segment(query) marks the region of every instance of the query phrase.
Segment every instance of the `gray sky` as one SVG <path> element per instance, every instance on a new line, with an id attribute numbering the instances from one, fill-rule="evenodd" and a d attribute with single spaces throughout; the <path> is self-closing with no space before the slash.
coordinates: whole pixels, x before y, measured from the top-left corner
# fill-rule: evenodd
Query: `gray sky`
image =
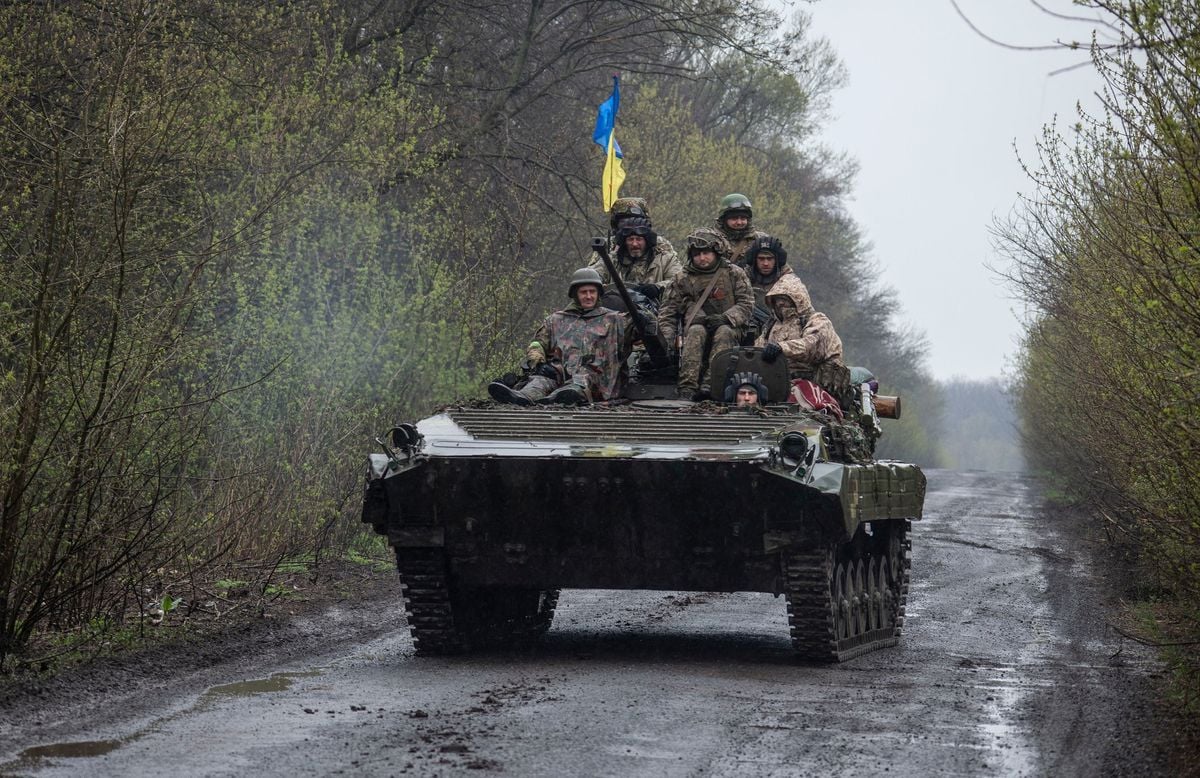
<path id="1" fill-rule="evenodd" d="M 1100 81 L 1090 65 L 1053 77 L 1051 71 L 1088 60 L 1086 52 L 1016 52 L 988 43 L 968 28 L 948 0 L 827 0 L 798 4 L 812 15 L 814 32 L 830 41 L 849 70 L 850 83 L 833 97 L 833 118 L 823 142 L 857 158 L 861 167 L 850 208 L 872 245 L 886 282 L 898 291 L 903 307 L 902 319 L 929 336 L 931 369 L 936 378 L 999 376 L 1017 350 L 1019 305 L 985 263 L 998 266 L 989 229 L 994 217 L 1010 214 L 1020 192 L 1030 193 L 1033 187 L 1021 170 L 1013 144 L 1031 162 L 1042 126 L 1058 115 L 1060 127 L 1073 125 L 1077 100 L 1092 108 Z M 984 33 L 1014 45 L 1040 45 L 1061 39 L 1090 40 L 1090 25 L 1052 19 L 1026 0 L 959 0 L 959 7 Z M 1042 6 L 1063 13 L 1080 13 L 1068 0 L 1042 0 Z"/>

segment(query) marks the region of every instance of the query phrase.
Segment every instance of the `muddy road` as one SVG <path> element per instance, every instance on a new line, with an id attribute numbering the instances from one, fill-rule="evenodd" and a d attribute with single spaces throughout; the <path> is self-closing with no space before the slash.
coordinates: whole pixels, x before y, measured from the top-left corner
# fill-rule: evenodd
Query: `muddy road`
<path id="1" fill-rule="evenodd" d="M 1169 772 L 1155 749 L 1149 690 L 1156 667 L 1147 651 L 1105 627 L 1106 570 L 1077 532 L 1043 513 L 1031 482 L 1010 476 L 933 471 L 924 521 L 914 524 L 913 578 L 905 636 L 900 645 L 838 666 L 805 666 L 792 659 L 783 600 L 766 595 L 564 591 L 553 629 L 534 651 L 442 659 L 416 659 L 400 616 L 398 585 L 389 601 L 349 605 L 280 628 L 287 639 L 246 640 L 234 653 L 206 664 L 190 655 L 177 667 L 125 673 L 108 685 L 86 677 L 8 702 L 0 711 L 0 775 L 444 775 L 494 773 L 514 775 L 1091 775 Z"/>

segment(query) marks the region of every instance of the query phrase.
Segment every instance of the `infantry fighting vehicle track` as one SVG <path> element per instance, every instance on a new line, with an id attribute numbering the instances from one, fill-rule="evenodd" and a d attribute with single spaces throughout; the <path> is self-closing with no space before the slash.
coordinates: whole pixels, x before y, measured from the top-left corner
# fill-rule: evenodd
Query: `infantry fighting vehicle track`
<path id="1" fill-rule="evenodd" d="M 916 465 L 874 461 L 862 425 L 878 423 L 868 401 L 852 411 L 856 423 L 844 423 L 785 404 L 749 409 L 672 400 L 675 374 L 650 320 L 633 315 L 647 350 L 635 366 L 624 402 L 589 408 L 523 407 L 477 403 L 448 407 L 428 418 L 394 428 L 384 453 L 370 455 L 362 517 L 394 547 L 412 634 L 419 654 L 444 654 L 539 636 L 550 627 L 560 588 L 771 592 L 786 598 L 793 648 L 805 660 L 842 661 L 896 643 L 903 627 L 910 572 L 911 521 L 921 517 L 926 478 Z M 735 349 L 718 356 L 714 375 L 754 372 L 761 376 L 769 398 L 785 398 L 789 385 L 785 360 L 765 363 L 757 349 Z M 632 309 L 629 294 L 618 281 L 618 291 Z"/>

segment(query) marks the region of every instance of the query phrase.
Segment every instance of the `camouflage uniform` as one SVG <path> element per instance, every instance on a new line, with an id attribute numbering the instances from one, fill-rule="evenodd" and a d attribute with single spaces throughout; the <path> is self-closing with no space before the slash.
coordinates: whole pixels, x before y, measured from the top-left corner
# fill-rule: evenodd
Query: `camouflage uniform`
<path id="1" fill-rule="evenodd" d="M 849 371 L 843 361 L 842 343 L 831 322 L 825 314 L 815 311 L 805 285 L 793 274 L 783 274 L 766 294 L 767 303 L 773 308 L 776 318 L 754 344 L 763 348 L 768 342 L 778 344 L 787 360 L 790 377 L 812 380 L 830 392 L 843 408 L 847 408 L 851 391 Z M 795 309 L 778 307 L 778 301 L 790 300 Z"/>
<path id="2" fill-rule="evenodd" d="M 722 216 L 716 220 L 716 227 L 730 244 L 730 255 L 729 260 L 733 265 L 744 266 L 746 262 L 746 254 L 751 244 L 756 240 L 770 237 L 767 233 L 754 229 L 751 221 L 743 230 L 732 230 L 725 225 L 725 220 Z"/>
<path id="3" fill-rule="evenodd" d="M 725 322 L 712 330 L 708 372 L 711 373 L 712 357 L 723 350 L 738 347 L 741 332 L 750 320 L 754 302 L 754 296 L 744 270 L 727 262 L 728 247 L 723 240 L 716 262 L 708 271 L 697 269 L 690 255 L 682 273 L 668 289 L 666 300 L 660 309 L 658 321 L 660 332 L 669 345 L 675 342 L 682 318 L 685 324 L 687 315 L 716 276 L 716 283 L 683 338 L 678 385 L 681 392 L 694 391 L 700 388 L 705 346 L 709 345 L 710 333 L 705 320 L 709 315 L 723 315 Z"/>
<path id="4" fill-rule="evenodd" d="M 655 284 L 664 292 L 672 279 L 683 272 L 677 253 L 668 239 L 655 233 L 655 239 L 647 257 L 635 260 L 627 255 L 624 246 L 618 244 L 617 233 L 623 220 L 630 217 L 646 219 L 647 225 L 652 224 L 645 200 L 639 197 L 623 197 L 614 201 L 610 210 L 610 235 L 608 239 L 608 254 L 615 264 L 625 284 Z M 593 251 L 587 265 L 596 270 L 601 276 L 606 285 L 611 284 L 612 280 L 599 253 Z"/>
<path id="5" fill-rule="evenodd" d="M 627 315 L 599 306 L 584 312 L 575 301 L 564 309 L 549 316 L 537 331 L 527 351 L 527 356 L 532 365 L 544 361 L 559 367 L 560 376 L 582 390 L 589 401 L 602 401 L 616 398 L 622 390 L 624 361 L 631 349 L 634 329 Z M 559 386 L 562 382 L 536 373 L 519 392 L 532 401 L 540 400 Z"/>
<path id="6" fill-rule="evenodd" d="M 627 256 L 623 247 L 617 248 L 615 238 L 609 237 L 609 255 L 621 276 L 622 280 L 628 285 L 635 284 L 655 284 L 665 291 L 673 279 L 683 272 L 683 267 L 679 260 L 676 252 L 670 242 L 660 236 L 655 245 L 651 256 L 647 259 L 635 259 Z M 593 252 L 589 265 L 598 272 L 606 285 L 610 284 L 612 280 L 599 253 Z"/>

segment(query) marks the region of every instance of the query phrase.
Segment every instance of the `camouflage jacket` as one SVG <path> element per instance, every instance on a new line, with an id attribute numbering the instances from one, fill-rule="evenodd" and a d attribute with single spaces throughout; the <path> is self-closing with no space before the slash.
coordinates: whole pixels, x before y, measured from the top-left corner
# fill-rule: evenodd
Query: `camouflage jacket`
<path id="1" fill-rule="evenodd" d="M 627 315 L 599 306 L 585 312 L 574 301 L 566 308 L 550 315 L 537 330 L 529 348 L 530 352 L 540 350 L 548 362 L 560 361 L 567 378 L 585 381 L 594 400 L 608 400 L 619 396 L 624 378 L 624 362 L 631 350 L 635 331 Z"/>
<path id="2" fill-rule="evenodd" d="M 756 239 L 770 237 L 767 233 L 754 229 L 752 225 L 748 225 L 745 229 L 735 232 L 729 230 L 724 224 L 719 217 L 716 221 L 716 227 L 726 238 L 730 245 L 732 251 L 729 260 L 733 265 L 745 266 L 745 255 L 751 245 Z"/>
<path id="3" fill-rule="evenodd" d="M 783 274 L 766 294 L 766 301 L 774 310 L 776 318 L 754 344 L 761 347 L 770 342 L 778 343 L 788 361 L 789 373 L 810 373 L 821 363 L 832 362 L 841 365 L 843 354 L 842 343 L 831 322 L 825 314 L 815 311 L 805 285 L 793 274 Z M 781 299 L 791 300 L 795 306 L 795 311 L 787 310 L 782 317 L 774 302 Z"/>
<path id="4" fill-rule="evenodd" d="M 733 328 L 739 332 L 749 322 L 754 304 L 754 295 L 745 272 L 739 267 L 731 265 L 723 259 L 719 259 L 715 269 L 708 272 L 702 272 L 689 261 L 684 270 L 667 291 L 666 298 L 659 311 L 658 324 L 664 339 L 669 343 L 673 342 L 688 313 L 716 275 L 717 281 L 695 320 L 700 323 L 708 314 L 723 314 Z"/>
<path id="5" fill-rule="evenodd" d="M 618 254 L 614 238 L 609 238 L 609 255 L 621 276 L 622 280 L 627 284 L 655 284 L 665 291 L 673 279 L 683 272 L 683 268 L 671 243 L 659 235 L 652 257 L 644 261 L 634 260 L 623 254 Z M 588 266 L 598 271 L 605 285 L 611 284 L 612 280 L 599 253 L 593 252 Z"/>

